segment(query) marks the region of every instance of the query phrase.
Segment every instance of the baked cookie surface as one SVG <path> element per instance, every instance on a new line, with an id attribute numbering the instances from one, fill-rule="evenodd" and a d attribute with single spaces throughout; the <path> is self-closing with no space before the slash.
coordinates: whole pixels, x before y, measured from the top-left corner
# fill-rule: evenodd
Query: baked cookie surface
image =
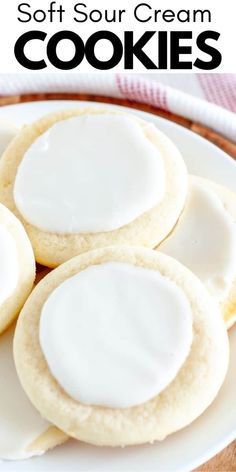
<path id="1" fill-rule="evenodd" d="M 11 323 L 15 319 L 27 298 L 32 288 L 35 277 L 35 263 L 33 251 L 27 235 L 20 221 L 4 206 L 0 204 L 0 283 L 1 287 L 0 294 L 0 333 L 4 331 Z"/>
<path id="2" fill-rule="evenodd" d="M 14 343 L 14 354 L 17 371 L 24 389 L 36 408 L 51 422 L 71 436 L 89 443 L 99 445 L 120 446 L 138 444 L 163 439 L 168 435 L 186 426 L 201 414 L 213 401 L 224 379 L 228 364 L 228 339 L 226 329 L 217 305 L 204 287 L 194 275 L 179 263 L 171 258 L 155 251 L 143 248 L 131 247 L 111 247 L 89 252 L 74 258 L 53 271 L 41 281 L 32 293 L 24 307 L 18 320 Z M 40 335 L 42 315 L 49 300 L 56 296 L 57 290 L 75 276 L 81 275 L 91 268 L 99 269 L 109 263 L 127 264 L 134 270 L 148 269 L 148 273 L 156 273 L 163 281 L 172 284 L 182 295 L 185 300 L 192 318 L 192 339 L 189 346 L 174 378 L 165 386 L 159 389 L 159 393 L 143 403 L 135 400 L 133 406 L 124 406 L 119 396 L 115 397 L 117 407 L 105 406 L 103 401 L 96 405 L 79 401 L 74 397 L 81 394 L 80 390 L 74 395 L 68 394 L 63 386 L 56 379 L 52 372 L 54 366 L 49 367 Z M 150 331 L 148 322 L 149 310 L 146 309 L 143 329 L 139 331 L 137 339 L 141 339 L 147 347 Z M 117 298 L 118 308 L 121 294 L 123 302 L 128 293 L 119 278 L 119 284 L 114 283 L 113 292 Z M 109 345 L 109 332 L 107 332 L 108 350 L 105 358 L 114 359 L 113 340 L 118 343 L 113 329 L 111 333 L 111 341 Z M 99 325 L 97 320 L 90 335 L 96 340 Z M 142 291 L 136 296 L 138 305 L 144 302 Z M 90 370 L 88 365 L 86 386 L 94 380 L 89 377 Z M 136 326 L 134 309 L 132 313 L 134 324 L 129 326 Z M 77 312 L 80 324 L 80 309 L 78 305 Z M 42 316 L 45 322 L 49 312 Z M 179 356 L 179 347 L 173 346 Z M 106 383 L 101 382 L 106 393 Z M 64 302 L 68 313 L 67 298 Z M 99 320 L 99 308 L 95 319 Z M 84 352 L 84 360 L 90 356 Z M 90 295 L 97 300 L 95 292 Z M 133 399 L 133 393 L 129 390 L 129 394 Z M 123 383 L 124 395 L 126 383 Z M 76 330 L 73 330 L 76 341 Z M 56 349 L 63 346 L 59 343 Z M 127 368 L 127 363 L 122 367 Z"/>
<path id="3" fill-rule="evenodd" d="M 0 158 L 7 147 L 16 135 L 18 131 L 18 129 L 16 126 L 9 122 L 2 119 L 0 119 Z"/>
<path id="4" fill-rule="evenodd" d="M 177 223 L 170 234 L 156 249 L 178 260 L 196 274 L 220 304 L 226 324 L 229 328 L 235 322 L 236 316 L 236 194 L 224 187 L 206 179 L 194 176 L 190 176 L 189 190 L 185 205 Z"/>
<path id="5" fill-rule="evenodd" d="M 173 143 L 153 125 L 131 115 L 93 108 L 62 111 L 48 115 L 31 125 L 24 127 L 2 157 L 0 164 L 0 201 L 15 213 L 25 226 L 33 247 L 37 262 L 50 267 L 56 267 L 77 254 L 101 247 L 126 244 L 154 247 L 168 234 L 174 225 L 183 207 L 187 191 L 187 171 L 181 155 Z M 121 149 L 122 172 L 117 158 L 110 168 L 118 169 L 113 174 L 111 183 L 105 162 L 99 169 L 99 161 L 93 175 L 94 185 L 91 175 L 94 165 L 88 163 L 90 170 L 80 182 L 81 189 L 85 183 L 84 196 L 67 202 L 67 193 L 76 191 L 76 177 L 81 173 L 71 167 L 71 183 L 68 177 L 66 186 L 61 185 L 57 188 L 56 170 L 60 167 L 58 163 L 51 164 L 51 170 L 45 171 L 40 181 L 40 153 L 47 145 L 44 140 L 48 132 L 57 133 L 60 138 L 64 129 L 59 128 L 76 119 L 82 120 L 81 129 L 81 138 L 90 131 L 86 126 L 86 120 L 93 121 L 100 118 L 109 121 L 115 120 L 127 121 L 128 127 L 127 136 L 130 140 L 130 149 L 133 154 L 133 161 L 127 163 L 123 155 L 124 143 L 122 139 L 122 122 L 117 124 L 121 134 L 120 139 L 114 138 L 115 148 Z M 98 130 L 93 126 L 94 139 L 88 139 L 83 145 L 83 152 L 90 157 L 99 150 L 102 157 L 102 146 L 105 141 L 106 129 L 100 123 L 100 143 Z M 68 141 L 63 143 L 57 148 L 61 161 L 65 158 Z M 135 158 L 137 139 L 144 152 L 135 165 Z M 84 222 L 73 213 L 75 200 L 81 203 L 80 209 L 74 210 L 80 214 L 84 213 Z M 51 192 L 51 202 L 45 200 L 44 208 L 41 200 Z M 149 167 L 145 167 L 144 159 L 146 151 L 149 156 Z M 106 134 L 112 147 L 112 129 Z M 30 177 L 33 172 L 36 176 L 33 186 Z M 87 179 L 92 191 L 87 195 Z M 134 198 L 129 206 L 125 198 Z M 35 156 L 37 152 L 37 167 L 34 168 Z M 63 223 L 63 213 L 69 221 Z M 109 164 L 109 148 L 106 155 Z M 57 153 L 51 152 L 55 160 Z M 57 194 L 54 199 L 53 192 L 53 188 Z M 83 232 L 78 232 L 77 228 L 82 228 Z M 56 147 L 59 138 L 54 141 Z M 82 159 L 82 166 L 87 159 Z M 132 168 L 135 173 L 132 179 Z M 124 200 L 121 206 L 121 195 Z M 55 181 L 51 181 L 55 173 Z M 85 231 L 89 227 L 93 231 Z M 60 176 L 63 180 L 63 170 Z"/>

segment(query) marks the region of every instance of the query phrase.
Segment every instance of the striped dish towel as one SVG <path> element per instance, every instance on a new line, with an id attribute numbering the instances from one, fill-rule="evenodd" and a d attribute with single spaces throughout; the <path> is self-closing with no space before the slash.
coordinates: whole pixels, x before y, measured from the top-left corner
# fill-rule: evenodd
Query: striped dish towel
<path id="1" fill-rule="evenodd" d="M 32 93 L 44 93 L 61 92 L 95 94 L 128 99 L 149 104 L 184 117 L 193 121 L 198 122 L 208 127 L 235 142 L 236 142 L 236 75 L 231 74 L 131 74 L 95 73 L 91 74 L 79 73 L 44 73 L 38 74 L 30 73 L 24 74 L 0 74 L 0 95 L 14 95 Z"/>

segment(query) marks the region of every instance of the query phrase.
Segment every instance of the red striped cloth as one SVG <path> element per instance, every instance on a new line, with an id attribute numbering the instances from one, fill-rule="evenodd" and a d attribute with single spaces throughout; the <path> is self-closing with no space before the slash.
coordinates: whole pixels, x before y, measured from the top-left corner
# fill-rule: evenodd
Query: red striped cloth
<path id="1" fill-rule="evenodd" d="M 200 73 L 198 78 L 200 82 L 205 98 L 210 102 L 214 103 L 233 112 L 236 112 L 236 75 L 232 74 L 209 74 L 201 75 Z"/>

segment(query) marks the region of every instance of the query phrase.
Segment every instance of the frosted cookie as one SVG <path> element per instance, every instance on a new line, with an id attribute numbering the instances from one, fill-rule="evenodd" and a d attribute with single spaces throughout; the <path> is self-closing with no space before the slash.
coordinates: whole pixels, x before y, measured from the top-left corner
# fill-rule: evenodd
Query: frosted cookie
<path id="1" fill-rule="evenodd" d="M 18 374 L 24 389 L 32 402 L 44 417 L 71 436 L 83 441 L 98 445 L 120 446 L 138 444 L 161 439 L 189 424 L 207 408 L 215 397 L 225 377 L 229 356 L 227 331 L 217 304 L 195 275 L 175 260 L 150 249 L 130 247 L 111 247 L 85 253 L 74 258 L 53 271 L 41 281 L 31 294 L 18 319 L 14 342 L 14 353 Z"/>
<path id="2" fill-rule="evenodd" d="M 19 460 L 42 454 L 47 450 L 63 442 L 67 439 L 66 435 L 43 419 L 30 402 L 21 386 L 16 373 L 13 357 L 13 347 L 14 325 L 0 336 L 0 382 L 1 386 L 0 405 L 0 459 Z"/>
<path id="3" fill-rule="evenodd" d="M 51 114 L 32 125 L 24 127 L 14 142 L 7 150 L 0 163 L 0 201 L 10 208 L 23 222 L 32 243 L 37 261 L 50 267 L 54 267 L 76 255 L 94 248 L 123 244 L 138 245 L 153 247 L 167 235 L 174 225 L 183 207 L 187 191 L 187 176 L 185 164 L 175 145 L 152 124 L 128 114 L 114 112 L 109 109 L 105 110 L 80 108 Z"/>
<path id="4" fill-rule="evenodd" d="M 0 204 L 0 333 L 9 326 L 18 314 L 32 289 L 35 276 L 35 263 L 33 251 L 30 242 L 22 225 L 18 220 L 7 208 Z"/>
<path id="5" fill-rule="evenodd" d="M 189 191 L 184 209 L 176 225 L 170 235 L 159 245 L 157 249 L 177 259 L 196 274 L 220 304 L 222 309 L 225 321 L 228 327 L 232 325 L 236 318 L 236 195 L 227 189 L 208 180 L 193 176 L 190 179 Z"/>
<path id="6" fill-rule="evenodd" d="M 9 144 L 13 139 L 16 135 L 18 131 L 18 128 L 10 122 L 0 119 L 0 159 L 1 157 L 1 156 Z"/>

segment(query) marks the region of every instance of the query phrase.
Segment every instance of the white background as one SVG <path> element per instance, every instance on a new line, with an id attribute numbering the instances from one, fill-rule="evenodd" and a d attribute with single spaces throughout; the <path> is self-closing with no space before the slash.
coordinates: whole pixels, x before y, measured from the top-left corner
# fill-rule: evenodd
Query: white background
<path id="1" fill-rule="evenodd" d="M 192 45 L 192 55 L 183 57 L 182 59 L 195 61 L 196 57 L 207 60 L 204 53 L 200 52 L 195 45 L 195 39 L 200 32 L 208 29 L 218 31 L 221 35 L 219 40 L 210 43 L 221 51 L 223 60 L 220 66 L 211 72 L 236 72 L 236 1 L 226 0 L 222 2 L 218 0 L 95 0 L 81 0 L 88 7 L 83 10 L 88 13 L 94 9 L 105 10 L 122 9 L 126 10 L 121 23 L 109 23 L 102 21 L 95 23 L 88 20 L 83 23 L 76 23 L 73 19 L 75 14 L 73 9 L 78 0 L 57 0 L 54 6 L 58 8 L 61 4 L 66 11 L 63 23 L 59 23 L 59 15 L 55 15 L 53 23 L 49 22 L 49 16 L 44 22 L 38 23 L 33 20 L 27 23 L 20 23 L 16 17 L 27 18 L 18 12 L 18 5 L 25 2 L 19 0 L 1 1 L 0 22 L 0 55 L 1 73 L 28 72 L 16 60 L 14 56 L 14 46 L 17 39 L 24 32 L 37 29 L 48 33 L 45 42 L 37 41 L 32 41 L 25 49 L 26 54 L 32 59 L 36 60 L 45 59 L 48 66 L 43 72 L 60 72 L 47 61 L 46 50 L 47 40 L 56 32 L 67 29 L 78 33 L 84 41 L 92 34 L 99 30 L 107 30 L 112 31 L 122 39 L 124 31 L 134 30 L 136 41 L 147 30 L 155 31 L 186 30 L 193 31 L 193 40 L 183 40 L 181 44 Z M 176 12 L 182 9 L 211 9 L 212 17 L 212 22 L 182 23 L 177 20 L 170 23 L 161 20 L 156 23 L 152 21 L 141 23 L 134 19 L 133 11 L 136 5 L 142 3 L 147 3 L 155 9 L 166 10 L 171 9 Z M 71 42 L 63 41 L 58 49 L 58 53 L 61 59 L 69 60 L 74 54 L 74 47 Z M 96 50 L 99 59 L 108 59 L 112 54 L 112 46 L 105 41 L 101 41 Z M 28 10 L 32 13 L 38 9 L 48 10 L 50 4 L 50 0 L 24 0 L 32 7 Z M 145 50 L 152 60 L 157 63 L 157 34 L 150 41 Z M 85 59 L 73 72 L 97 72 L 97 70 L 90 66 Z M 145 72 L 145 68 L 139 61 L 135 60 L 134 72 Z M 124 64 L 122 59 L 120 64 L 110 71 L 124 72 Z M 195 68 L 185 72 L 203 72 Z M 143 7 L 143 11 L 143 15 L 148 15 L 148 10 Z M 156 73 L 158 70 L 150 71 L 146 71 Z"/>

